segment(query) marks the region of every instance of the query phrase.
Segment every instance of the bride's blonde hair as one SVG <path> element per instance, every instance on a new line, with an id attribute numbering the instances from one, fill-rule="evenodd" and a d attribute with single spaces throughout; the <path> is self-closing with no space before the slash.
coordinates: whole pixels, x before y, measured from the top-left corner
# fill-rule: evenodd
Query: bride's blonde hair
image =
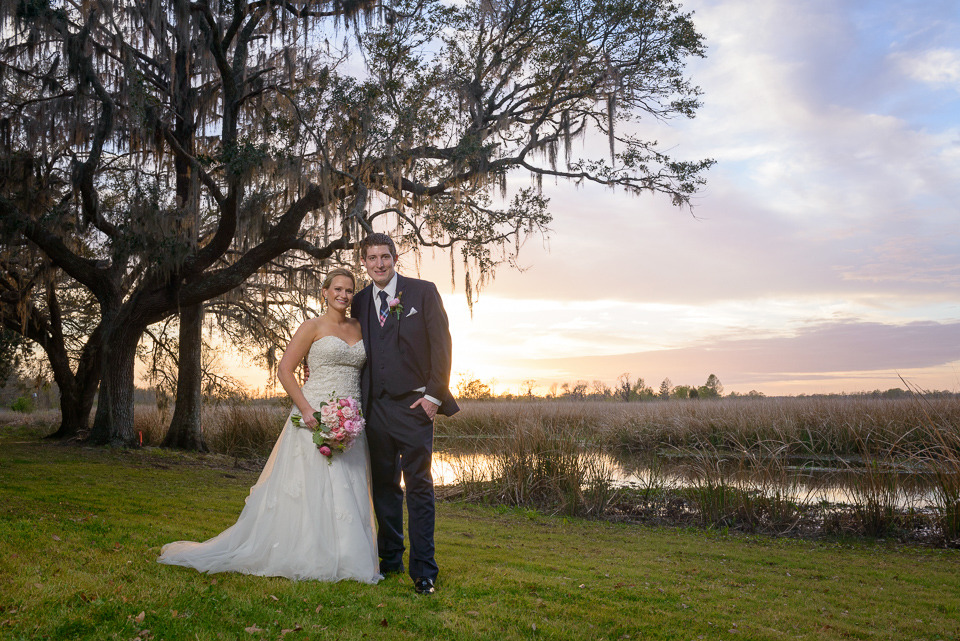
<path id="1" fill-rule="evenodd" d="M 356 276 L 349 270 L 342 267 L 338 267 L 329 271 L 323 281 L 321 287 L 324 290 L 329 289 L 333 279 L 338 276 L 345 276 L 351 279 L 351 280 L 355 289 L 356 287 Z"/>

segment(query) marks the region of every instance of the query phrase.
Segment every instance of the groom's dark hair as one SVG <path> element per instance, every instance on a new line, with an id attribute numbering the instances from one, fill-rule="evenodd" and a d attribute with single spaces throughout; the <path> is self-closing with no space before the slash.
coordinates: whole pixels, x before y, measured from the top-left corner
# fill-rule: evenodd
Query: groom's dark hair
<path id="1" fill-rule="evenodd" d="M 388 246 L 395 261 L 397 257 L 397 250 L 394 242 L 389 235 L 382 233 L 372 233 L 364 238 L 360 244 L 360 249 L 361 259 L 365 259 L 369 247 L 376 246 Z"/>

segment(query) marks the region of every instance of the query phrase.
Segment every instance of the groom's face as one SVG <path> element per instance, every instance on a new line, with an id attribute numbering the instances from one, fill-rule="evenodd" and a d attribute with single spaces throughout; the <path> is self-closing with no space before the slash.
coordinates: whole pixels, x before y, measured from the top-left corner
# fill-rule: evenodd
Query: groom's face
<path id="1" fill-rule="evenodd" d="M 367 252 L 363 259 L 364 265 L 368 274 L 377 286 L 382 289 L 388 284 L 395 274 L 395 258 L 391 253 L 391 249 L 385 245 L 367 247 Z"/>

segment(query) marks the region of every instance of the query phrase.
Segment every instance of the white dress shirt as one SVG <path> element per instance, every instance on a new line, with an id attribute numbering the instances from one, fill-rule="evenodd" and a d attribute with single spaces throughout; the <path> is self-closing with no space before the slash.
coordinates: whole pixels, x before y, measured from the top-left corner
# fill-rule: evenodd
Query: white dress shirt
<path id="1" fill-rule="evenodd" d="M 372 292 L 374 303 L 374 308 L 378 316 L 380 312 L 380 297 L 379 295 L 381 291 L 386 292 L 388 302 L 396 297 L 398 276 L 396 271 L 391 279 L 383 289 L 379 288 L 374 282 L 372 286 Z M 420 387 L 412 391 L 424 394 L 424 398 L 438 406 L 442 404 L 440 400 L 425 394 L 426 388 Z"/>
<path id="2" fill-rule="evenodd" d="M 396 272 L 386 286 L 382 289 L 377 286 L 374 282 L 372 288 L 372 293 L 374 301 L 374 308 L 378 316 L 380 312 L 380 298 L 379 293 L 382 291 L 386 292 L 388 302 L 397 296 L 396 295 L 398 276 Z"/>

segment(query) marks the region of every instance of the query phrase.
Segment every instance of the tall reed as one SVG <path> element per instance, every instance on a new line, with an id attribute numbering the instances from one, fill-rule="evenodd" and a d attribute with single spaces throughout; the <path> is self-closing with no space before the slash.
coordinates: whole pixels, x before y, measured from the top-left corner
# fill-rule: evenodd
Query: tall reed
<path id="1" fill-rule="evenodd" d="M 809 473 L 802 467 L 798 469 L 791 465 L 790 444 L 774 441 L 763 441 L 749 449 L 743 448 L 737 458 L 738 468 L 736 476 L 739 501 L 737 519 L 751 530 L 762 530 L 785 534 L 793 531 L 816 503 L 817 489 Z"/>
<path id="2" fill-rule="evenodd" d="M 457 484 L 460 497 L 492 501 L 503 504 L 540 509 L 550 513 L 589 516 L 601 516 L 616 495 L 613 466 L 607 456 L 578 429 L 569 430 L 563 423 L 548 420 L 524 421 L 508 429 L 506 425 L 497 426 L 499 433 L 492 438 L 472 439 L 474 456 L 479 452 L 488 462 L 488 472 L 479 475 L 476 470 L 462 469 Z"/>
<path id="3" fill-rule="evenodd" d="M 898 443 L 881 443 L 879 437 L 870 442 L 870 435 L 866 435 L 860 442 L 860 456 L 858 460 L 840 458 L 850 473 L 857 478 L 848 486 L 856 525 L 865 534 L 872 536 L 883 536 L 894 532 L 901 523 L 900 514 L 904 506 L 909 506 L 915 498 L 904 484 L 905 467 L 913 457 L 913 453 L 909 452 L 898 455 Z"/>
<path id="4" fill-rule="evenodd" d="M 927 430 L 932 444 L 923 458 L 923 466 L 926 472 L 934 478 L 933 489 L 933 502 L 937 514 L 936 527 L 944 540 L 960 548 L 960 423 L 950 421 L 931 408 Z"/>
<path id="5" fill-rule="evenodd" d="M 694 501 L 702 526 L 715 527 L 731 525 L 736 499 L 736 490 L 730 480 L 728 461 L 710 444 L 693 449 L 687 467 L 690 486 L 686 494 Z"/>
<path id="6" fill-rule="evenodd" d="M 559 426 L 576 433 L 589 433 L 604 445 L 636 452 L 650 451 L 673 446 L 698 446 L 706 442 L 719 449 L 749 448 L 764 441 L 789 444 L 789 453 L 813 456 L 861 455 L 863 443 L 874 444 L 897 442 L 899 451 L 914 454 L 922 452 L 930 445 L 929 436 L 922 427 L 927 424 L 927 412 L 910 398 L 890 399 L 851 396 L 836 398 L 815 398 L 733 399 L 689 401 L 658 401 L 637 403 L 548 401 L 542 400 L 509 402 L 475 401 L 463 403 L 463 410 L 454 416 L 437 420 L 437 435 L 493 435 L 510 433 L 517 425 L 531 425 L 536 422 Z M 960 425 L 960 399 L 939 398 L 928 402 L 949 424 Z"/>

